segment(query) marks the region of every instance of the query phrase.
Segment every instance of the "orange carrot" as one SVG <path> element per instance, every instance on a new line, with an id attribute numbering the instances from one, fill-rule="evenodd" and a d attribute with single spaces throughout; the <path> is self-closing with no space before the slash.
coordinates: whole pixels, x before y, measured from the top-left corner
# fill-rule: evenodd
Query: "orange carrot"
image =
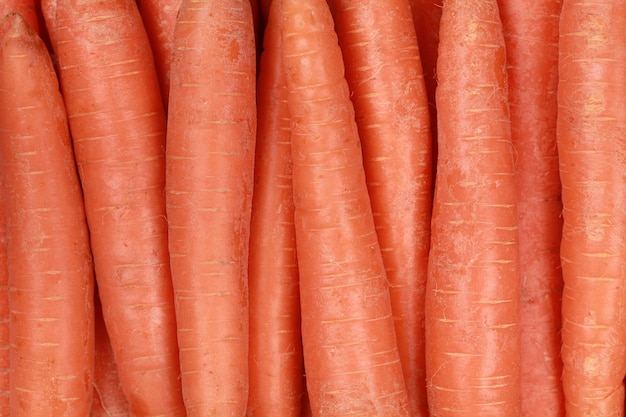
<path id="1" fill-rule="evenodd" d="M 255 181 L 252 206 L 249 264 L 250 334 L 249 370 L 250 386 L 247 415 L 252 416 L 286 416 L 300 417 L 301 401 L 303 390 L 303 364 L 300 325 L 300 310 L 292 186 L 291 141 L 290 122 L 287 104 L 287 93 L 281 59 L 280 15 L 279 2 L 275 2 L 271 9 L 264 36 L 264 48 L 261 58 L 258 82 L 258 123 L 255 170 Z"/>
<path id="2" fill-rule="evenodd" d="M 36 0 L 3 0 L 0 3 L 0 19 L 12 12 L 18 12 L 26 22 L 37 32 L 39 31 L 39 24 L 36 7 L 37 4 Z"/>
<path id="3" fill-rule="evenodd" d="M 436 94 L 439 126 L 439 154 L 433 211 L 428 279 L 426 297 L 426 355 L 428 400 L 431 416 L 514 416 L 520 414 L 520 355 L 518 239 L 514 169 L 507 95 L 504 38 L 496 0 L 446 0 L 443 6 L 437 71 L 439 82 Z"/>
<path id="4" fill-rule="evenodd" d="M 137 0 L 138 5 L 146 31 L 148 35 L 154 56 L 156 69 L 159 80 L 161 94 L 163 97 L 164 107 L 167 108 L 169 93 L 171 56 L 172 56 L 173 35 L 175 23 L 180 6 L 181 0 Z"/>
<path id="5" fill-rule="evenodd" d="M 0 204 L 0 415 L 5 416 L 9 416 L 10 388 L 10 366 L 9 325 L 8 270 L 6 240 L 6 221 L 3 204 Z M 3 187 L 0 183 L 0 191 Z M 2 177 L 0 174 L 0 182 Z"/>
<path id="6" fill-rule="evenodd" d="M 623 416 L 625 396 L 624 379 L 626 372 L 626 239 L 626 135 L 626 46 L 624 32 L 626 25 L 626 1 L 595 0 L 579 1 L 563 0 L 559 39 L 557 138 L 563 206 L 563 227 L 561 255 L 564 284 L 562 307 L 562 333 L 563 385 L 567 416 Z"/>
<path id="7" fill-rule="evenodd" d="M 560 184 L 556 143 L 558 28 L 561 1 L 548 0 L 499 0 L 500 13 L 503 23 L 507 55 L 512 138 L 516 159 L 516 183 L 519 226 L 521 291 L 521 368 L 522 416 L 563 416 L 565 411 L 561 379 L 562 363 L 560 356 L 561 296 L 563 283 L 560 265 L 559 250 L 562 224 L 561 213 Z"/>
<path id="8" fill-rule="evenodd" d="M 357 127 L 332 16 L 325 0 L 285 0 L 282 5 L 283 41 L 283 57 L 286 74 L 292 131 L 293 181 L 296 235 L 300 278 L 302 333 L 308 393 L 314 415 L 409 416 L 409 404 L 394 330 L 388 285 L 369 201 Z"/>
<path id="9" fill-rule="evenodd" d="M 113 351 L 105 325 L 102 311 L 102 307 L 97 290 L 94 296 L 95 334 L 95 342 L 94 357 L 95 361 L 94 380 L 94 391 L 90 417 L 129 417 L 129 406 L 120 382 L 118 369 L 114 358 Z"/>
<path id="10" fill-rule="evenodd" d="M 6 223 L 10 320 L 10 417 L 37 417 L 86 416 L 91 404 L 94 347 L 93 308 L 93 272 L 88 233 L 79 181 L 71 146 L 63 100 L 59 92 L 58 83 L 45 45 L 18 13 L 11 13 L 0 22 L 0 164 L 3 201 Z"/>
<path id="11" fill-rule="evenodd" d="M 201 2 L 184 0 L 175 29 L 167 139 L 167 184 L 166 191 L 172 273 L 175 292 L 182 382 L 188 416 L 241 416 L 245 415 L 248 392 L 248 303 L 247 294 L 248 256 L 256 126 L 256 59 L 252 15 L 248 0 L 240 0 Z"/>
<path id="12" fill-rule="evenodd" d="M 134 0 L 48 0 L 43 3 L 47 23 L 58 59 L 61 85 L 69 115 L 70 126 L 84 195 L 99 290 L 105 320 L 119 369 L 119 375 L 133 415 L 140 416 L 184 416 L 181 390 L 173 296 L 167 242 L 167 223 L 165 219 L 165 118 L 150 46 Z"/>
<path id="13" fill-rule="evenodd" d="M 424 327 L 424 296 L 430 237 L 432 170 L 430 123 L 427 99 L 416 36 L 408 0 L 330 0 L 330 4 L 346 68 L 346 77 L 351 91 L 362 148 L 364 166 L 376 229 L 388 280 L 398 345 L 413 416 L 427 416 L 425 376 Z"/>

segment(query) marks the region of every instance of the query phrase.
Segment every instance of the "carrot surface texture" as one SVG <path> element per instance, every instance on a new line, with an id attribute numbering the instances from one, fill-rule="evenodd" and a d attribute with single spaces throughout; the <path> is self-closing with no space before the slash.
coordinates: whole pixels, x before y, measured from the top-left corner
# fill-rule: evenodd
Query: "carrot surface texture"
<path id="1" fill-rule="evenodd" d="M 426 297 L 426 360 L 428 399 L 431 416 L 514 416 L 520 414 L 520 336 L 519 315 L 520 283 L 518 263 L 518 230 L 513 158 L 507 97 L 504 39 L 496 1 L 446 0 L 443 4 L 439 44 L 437 101 L 439 150 L 431 232 L 431 247 Z"/>
<path id="2" fill-rule="evenodd" d="M 149 42 L 134 0 L 47 0 L 42 4 L 58 62 L 62 90 L 68 111 L 70 127 L 84 196 L 100 298 L 121 382 L 133 416 L 184 416 L 184 408 L 182 400 L 172 285 L 170 275 L 165 204 L 165 117 Z"/>
<path id="3" fill-rule="evenodd" d="M 626 51 L 626 1 L 579 1 L 563 0 L 559 40 L 557 137 L 563 205 L 563 228 L 561 251 L 564 284 L 562 307 L 562 333 L 563 384 L 567 417 L 624 416 L 624 379 L 626 372 L 626 298 L 626 213 Z"/>
<path id="4" fill-rule="evenodd" d="M 60 417 L 89 415 L 94 368 L 93 271 L 88 233 L 79 181 L 71 145 L 64 105 L 50 58 L 43 42 L 18 14 L 12 13 L 0 21 L 0 168 L 4 209 L 6 220 L 10 322 L 10 410 L 2 410 L 2 414 L 14 417 Z"/>
<path id="5" fill-rule="evenodd" d="M 256 57 L 252 14 L 248 0 L 197 1 L 187 0 L 182 3 L 175 30 L 167 137 L 167 185 L 166 190 L 170 253 L 177 315 L 182 384 L 188 416 L 245 416 L 248 393 L 248 260 L 256 126 Z"/>
<path id="6" fill-rule="evenodd" d="M 264 36 L 264 48 L 261 57 L 258 81 L 258 125 L 256 151 L 255 180 L 252 207 L 249 265 L 250 335 L 249 369 L 250 387 L 247 416 L 300 417 L 304 370 L 300 326 L 299 274 L 297 265 L 292 184 L 291 136 L 286 84 L 282 63 L 280 2 L 276 1 L 271 7 Z"/>
<path id="7" fill-rule="evenodd" d="M 503 23 L 507 55 L 512 138 L 516 160 L 516 183 L 519 226 L 521 293 L 520 321 L 521 331 L 521 374 L 522 416 L 563 416 L 565 411 L 561 378 L 562 364 L 560 355 L 561 343 L 561 298 L 563 282 L 560 265 L 559 249 L 561 237 L 562 219 L 561 189 L 556 142 L 558 31 L 561 0 L 498 0 Z"/>
<path id="8" fill-rule="evenodd" d="M 430 123 L 427 97 L 416 36 L 410 6 L 407 0 L 330 0 L 330 4 L 344 61 L 362 147 L 363 162 L 376 230 L 389 283 L 392 308 L 399 351 L 413 416 L 427 416 L 425 376 L 424 327 L 424 297 L 430 238 L 432 167 Z"/>
<path id="9" fill-rule="evenodd" d="M 411 413 L 396 341 L 389 291 L 367 190 L 357 126 L 344 71 L 342 57 L 331 13 L 325 0 L 308 1 L 286 0 L 282 4 L 283 60 L 287 78 L 288 104 L 291 117 L 292 137 L 294 212 L 300 280 L 302 334 L 308 394 L 314 416 L 407 416 Z"/>
<path id="10" fill-rule="evenodd" d="M 37 4 L 36 0 L 3 0 L 0 4 L 0 18 L 4 17 L 10 13 L 15 12 L 19 13 L 29 26 L 37 32 L 39 31 L 39 23 L 36 6 Z"/>

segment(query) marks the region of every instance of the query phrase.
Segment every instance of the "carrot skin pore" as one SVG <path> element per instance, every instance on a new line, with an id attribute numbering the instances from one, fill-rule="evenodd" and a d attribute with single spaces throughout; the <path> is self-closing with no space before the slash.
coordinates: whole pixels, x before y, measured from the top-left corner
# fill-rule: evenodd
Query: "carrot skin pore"
<path id="1" fill-rule="evenodd" d="M 437 105 L 439 149 L 431 234 L 431 247 L 426 297 L 426 364 L 429 409 L 432 416 L 514 416 L 520 413 L 520 355 L 518 239 L 514 169 L 507 98 L 504 39 L 496 1 L 468 1 L 448 0 L 443 3 L 438 69 Z"/>
<path id="2" fill-rule="evenodd" d="M 567 416 L 578 417 L 595 415 L 610 416 L 624 416 L 624 379 L 626 372 L 625 282 L 626 276 L 626 220 L 624 208 L 626 204 L 625 176 L 626 166 L 626 48 L 624 41 L 626 22 L 626 4 L 622 1 L 563 1 L 560 24 L 557 135 L 563 207 L 563 230 L 560 250 L 564 283 L 562 307 L 562 334 L 563 383 Z"/>
<path id="3" fill-rule="evenodd" d="M 82 196 L 70 140 L 65 109 L 54 70 L 46 47 L 31 27 L 15 12 L 1 21 L 0 27 L 0 168 L 6 228 L 9 303 L 10 396 L 10 415 L 16 417 L 59 417 L 71 415 L 87 415 L 91 404 L 94 367 L 93 268 Z"/>

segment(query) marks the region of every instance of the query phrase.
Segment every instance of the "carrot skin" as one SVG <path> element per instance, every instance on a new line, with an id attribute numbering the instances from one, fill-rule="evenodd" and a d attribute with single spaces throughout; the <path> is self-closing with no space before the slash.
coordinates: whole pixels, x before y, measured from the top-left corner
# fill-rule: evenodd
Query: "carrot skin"
<path id="1" fill-rule="evenodd" d="M 167 140 L 167 182 L 166 191 L 170 254 L 175 295 L 180 351 L 182 385 L 188 416 L 245 416 L 248 393 L 248 260 L 256 126 L 256 60 L 252 14 L 248 0 L 232 0 L 216 2 L 183 1 L 175 30 Z"/>
<path id="2" fill-rule="evenodd" d="M 69 115 L 70 127 L 82 186 L 103 313 L 119 370 L 119 375 L 132 413 L 136 416 L 184 416 L 184 405 L 182 399 L 173 294 L 169 264 L 164 188 L 165 184 L 165 117 L 152 52 L 134 0 L 97 1 L 47 0 L 42 5 L 59 65 L 61 84 Z"/>
<path id="3" fill-rule="evenodd" d="M 516 160 L 516 178 L 520 251 L 520 271 L 522 286 L 520 321 L 521 331 L 521 368 L 522 416 L 563 416 L 565 412 L 561 379 L 562 363 L 560 356 L 561 299 L 563 283 L 559 253 L 562 224 L 561 188 L 556 144 L 558 29 L 561 1 L 533 0 L 499 0 L 500 13 L 503 23 L 507 56 L 512 139 Z"/>
<path id="4" fill-rule="evenodd" d="M 18 12 L 31 28 L 32 27 L 35 32 L 39 32 L 39 22 L 37 12 L 37 4 L 36 0 L 3 0 L 0 4 L 0 19 L 12 12 Z"/>
<path id="5" fill-rule="evenodd" d="M 622 1 L 577 1 L 563 0 L 559 37 L 559 66 L 557 136 L 563 207 L 563 230 L 560 250 L 564 283 L 562 307 L 562 334 L 563 384 L 567 417 L 598 416 L 624 416 L 624 379 L 626 372 L 625 282 L 626 274 L 626 217 L 624 209 L 626 201 L 626 46 L 624 39 L 626 24 L 626 3 Z"/>
<path id="6" fill-rule="evenodd" d="M 308 393 L 314 416 L 360 415 L 365 416 L 409 416 L 408 398 L 398 351 L 387 282 L 374 224 L 366 183 L 357 128 L 341 55 L 331 13 L 325 0 L 305 2 L 286 0 L 282 2 L 283 46 L 283 60 L 287 76 L 288 104 L 291 116 L 294 202 L 300 281 L 302 334 Z"/>
<path id="7" fill-rule="evenodd" d="M 45 45 L 19 14 L 12 13 L 0 23 L 0 159 L 1 182 L 6 225 L 10 322 L 10 415 L 14 417 L 39 417 L 86 416 L 91 404 L 94 366 L 93 267 L 82 197 L 68 130 L 66 113 L 52 64 Z"/>
<path id="8" fill-rule="evenodd" d="M 507 96 L 504 40 L 496 1 L 446 0 L 443 5 L 438 66 L 437 104 L 439 128 L 439 150 L 431 235 L 431 247 L 426 297 L 426 360 L 428 399 L 431 416 L 514 416 L 520 413 L 520 355 L 518 239 L 514 169 Z"/>
<path id="9" fill-rule="evenodd" d="M 289 111 L 287 105 L 287 92 L 281 57 L 281 31 L 280 2 L 275 2 L 271 8 L 264 36 L 264 47 L 261 55 L 257 105 L 258 120 L 255 171 L 255 180 L 252 207 L 249 265 L 250 337 L 249 365 L 250 385 L 247 416 L 285 416 L 300 417 L 304 370 L 301 344 L 299 282 L 296 249 L 292 184 L 291 139 Z"/>
<path id="10" fill-rule="evenodd" d="M 4 205 L 0 203 L 0 415 L 5 416 L 9 416 L 10 394 L 10 354 L 9 331 L 10 316 L 9 312 L 8 273 L 8 268 L 6 232 L 6 219 Z M 3 187 L 0 183 L 0 191 Z M 0 181 L 2 177 L 0 174 Z"/>
<path id="11" fill-rule="evenodd" d="M 427 416 L 426 400 L 424 336 L 424 297 L 430 238 L 432 167 L 430 117 L 417 40 L 410 7 L 407 0 L 364 1 L 348 0 L 331 0 L 330 4 L 346 68 L 346 78 L 349 85 L 362 147 L 363 161 L 377 234 L 388 279 L 397 340 L 413 416 Z"/>

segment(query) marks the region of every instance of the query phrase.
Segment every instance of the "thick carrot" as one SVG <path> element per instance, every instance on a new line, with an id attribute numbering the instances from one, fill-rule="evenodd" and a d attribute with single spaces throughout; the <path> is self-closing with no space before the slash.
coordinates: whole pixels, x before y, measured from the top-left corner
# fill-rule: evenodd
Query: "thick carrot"
<path id="1" fill-rule="evenodd" d="M 91 403 L 94 344 L 93 299 L 93 268 L 82 197 L 68 130 L 66 113 L 50 57 L 43 42 L 18 14 L 12 13 L 0 23 L 0 157 L 0 167 L 4 210 L 6 217 L 10 320 L 10 417 L 87 416 Z"/>
<path id="2" fill-rule="evenodd" d="M 329 0 L 346 68 L 346 78 L 349 84 L 362 146 L 363 161 L 376 229 L 387 277 L 390 283 L 390 293 L 397 340 L 413 416 L 427 416 L 425 376 L 424 327 L 424 297 L 430 238 L 432 175 L 431 141 L 428 102 L 410 6 L 407 0 Z"/>
<path id="3" fill-rule="evenodd" d="M 439 126 L 439 154 L 433 211 L 431 248 L 426 297 L 426 355 L 428 399 L 431 416 L 514 416 L 520 414 L 520 355 L 518 237 L 514 168 L 507 95 L 504 39 L 496 0 L 446 0 L 443 5 L 437 72 L 439 81 L 436 94 Z"/>
<path id="4" fill-rule="evenodd" d="M 564 283 L 562 307 L 562 333 L 563 384 L 567 415 L 572 417 L 593 416 L 624 416 L 624 379 L 626 372 L 626 314 L 625 305 L 626 271 L 626 154 L 626 1 L 593 0 L 579 1 L 563 0 L 559 40 L 557 142 L 558 146 L 564 220 L 561 247 L 561 255 Z"/>
<path id="5" fill-rule="evenodd" d="M 173 40 L 173 34 L 177 16 L 180 6 L 182 0 L 137 0 L 138 5 L 146 31 L 148 35 L 154 56 L 156 70 L 159 80 L 161 94 L 163 98 L 164 107 L 167 108 L 169 94 L 170 74 Z"/>
<path id="6" fill-rule="evenodd" d="M 287 92 L 282 64 L 280 2 L 275 2 L 271 8 L 264 36 L 264 48 L 261 58 L 258 82 L 258 123 L 255 170 L 255 181 L 252 206 L 249 264 L 250 334 L 249 368 L 250 384 L 247 416 L 286 416 L 300 417 L 301 399 L 303 392 L 303 363 L 300 324 L 299 280 L 297 264 L 292 185 L 291 142 L 290 120 L 287 105 Z"/>
<path id="7" fill-rule="evenodd" d="M 410 410 L 395 334 L 388 286 L 368 195 L 357 127 L 332 16 L 325 0 L 285 0 L 282 5 L 283 25 L 283 58 L 286 73 L 292 132 L 293 182 L 296 234 L 300 279 L 302 334 L 307 384 L 313 415 L 320 416 L 360 415 L 365 416 L 409 416 Z"/>
<path id="8" fill-rule="evenodd" d="M 184 412 L 181 391 L 173 294 L 170 271 L 165 213 L 165 118 L 150 46 L 134 0 L 49 0 L 43 4 L 54 47 L 58 58 L 62 90 L 65 98 L 77 161 L 84 194 L 98 284 L 104 316 L 119 369 L 119 375 L 132 412 L 135 416 L 183 416 Z"/>
<path id="9" fill-rule="evenodd" d="M 102 312 L 102 307 L 97 290 L 94 296 L 95 336 L 95 344 L 94 355 L 95 365 L 93 386 L 94 386 L 93 400 L 90 413 L 90 417 L 129 417 L 129 406 L 120 382 L 118 368 L 114 358 L 113 351 L 105 324 Z"/>
<path id="10" fill-rule="evenodd" d="M 9 314 L 8 281 L 8 266 L 6 240 L 6 221 L 3 204 L 0 204 L 0 416 L 9 416 L 10 392 L 10 366 L 9 333 L 9 322 L 10 318 Z M 3 187 L 0 183 L 0 191 Z M 0 182 L 2 179 L 2 175 L 0 175 Z"/>
<path id="11" fill-rule="evenodd" d="M 256 59 L 252 15 L 248 0 L 210 1 L 184 0 L 175 29 L 167 139 L 167 185 L 166 190 L 172 272 L 175 293 L 183 389 L 188 416 L 241 416 L 245 414 L 248 392 L 248 301 L 247 295 L 248 257 L 256 127 Z"/>
<path id="12" fill-rule="evenodd" d="M 521 291 L 521 369 L 522 415 L 530 417 L 541 416 L 563 416 L 565 411 L 561 379 L 562 363 L 560 356 L 561 298 L 563 282 L 560 266 L 559 250 L 562 224 L 561 213 L 560 184 L 556 143 L 558 30 L 561 1 L 547 0 L 499 0 L 500 13 L 503 23 L 507 55 L 512 138 L 516 159 L 516 181 L 519 228 Z"/>
<path id="13" fill-rule="evenodd" d="M 0 19 L 12 12 L 18 12 L 26 22 L 37 32 L 39 31 L 39 23 L 36 6 L 37 4 L 36 0 L 3 0 L 0 3 Z"/>

